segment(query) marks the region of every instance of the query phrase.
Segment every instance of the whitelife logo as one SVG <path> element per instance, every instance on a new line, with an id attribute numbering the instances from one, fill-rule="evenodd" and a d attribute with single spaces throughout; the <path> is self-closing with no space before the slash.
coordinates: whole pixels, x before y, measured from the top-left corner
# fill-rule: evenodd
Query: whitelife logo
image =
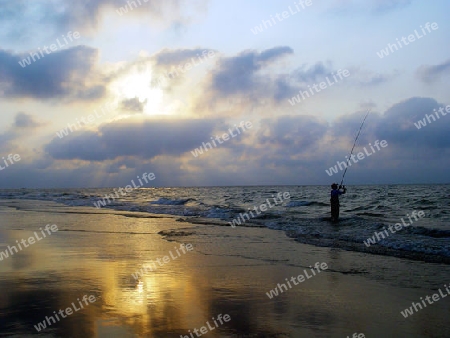
<path id="1" fill-rule="evenodd" d="M 291 6 L 288 6 L 289 12 L 286 10 L 280 13 L 276 13 L 274 19 L 274 15 L 270 15 L 270 19 L 266 20 L 262 20 L 260 25 L 255 27 L 250 30 L 255 35 L 264 31 L 264 30 L 277 24 L 275 18 L 280 22 L 300 12 L 306 8 L 312 5 L 312 0 L 299 0 L 298 3 L 296 1 L 294 4 L 297 10 L 296 12 Z"/>
<path id="2" fill-rule="evenodd" d="M 156 263 L 152 260 L 150 262 L 143 265 L 143 269 L 140 269 L 140 271 L 136 271 L 136 273 L 132 273 L 132 275 L 135 280 L 139 280 L 139 278 L 143 276 L 150 271 L 152 272 L 157 269 Z M 174 248 L 177 254 L 177 256 L 173 256 L 172 251 L 169 251 L 170 257 L 166 255 L 166 256 L 162 257 L 162 263 L 160 257 L 155 260 L 158 262 L 159 266 L 162 266 L 167 263 L 170 262 L 170 258 L 172 258 L 172 260 L 175 260 L 181 256 L 180 252 L 178 250 L 176 247 Z M 179 250 L 183 252 L 181 253 L 185 254 L 190 251 L 194 249 L 192 244 L 188 243 L 189 244 L 180 244 Z"/>
<path id="3" fill-rule="evenodd" d="M 180 75 L 179 70 L 183 74 L 193 69 L 193 68 L 206 62 L 208 58 L 212 58 L 215 57 L 215 52 L 211 50 L 203 50 L 201 56 L 198 52 L 196 55 L 198 57 L 191 57 L 189 62 L 185 62 L 176 66 L 171 67 L 170 71 L 165 71 L 164 75 L 161 75 L 156 78 L 151 80 L 152 85 L 158 87 L 164 87 L 168 85 L 170 80 L 174 79 Z"/>
<path id="4" fill-rule="evenodd" d="M 423 127 L 427 126 L 427 120 L 429 125 L 431 123 L 436 121 L 436 118 L 440 120 L 440 116 L 439 114 L 440 112 L 442 116 L 446 116 L 448 112 L 449 114 L 450 112 L 450 105 L 447 105 L 445 108 L 446 113 L 445 111 L 444 113 L 444 107 L 440 107 L 438 110 L 434 109 L 433 111 L 435 115 L 436 116 L 425 114 L 425 116 L 423 119 L 416 122 L 414 124 L 418 130 L 422 128 Z"/>
<path id="5" fill-rule="evenodd" d="M 406 46 L 415 41 L 416 41 L 416 38 L 419 39 L 427 35 L 426 31 L 425 30 L 421 25 L 420 27 L 423 34 L 421 36 L 417 30 L 414 30 L 414 34 L 409 34 L 407 38 L 403 36 L 402 35 L 401 42 L 400 42 L 398 38 L 396 38 L 397 44 L 392 44 L 388 43 L 387 47 L 377 52 L 378 57 L 381 59 L 399 50 L 399 48 L 403 48 L 403 45 Z M 431 24 L 428 22 L 424 25 L 429 34 L 430 33 L 431 33 L 430 27 L 433 31 L 438 29 L 438 25 L 435 21 Z"/>
<path id="6" fill-rule="evenodd" d="M 298 285 L 306 280 L 315 276 L 322 271 L 328 269 L 328 265 L 324 262 L 323 263 L 315 262 L 314 268 L 310 265 L 310 271 L 312 275 L 308 274 L 307 270 L 303 270 L 304 275 L 301 274 L 297 276 L 294 276 L 289 279 L 285 278 L 287 285 L 283 283 L 278 283 L 276 288 L 265 293 L 269 299 L 271 299 L 279 295 L 278 290 L 283 294 L 283 286 L 286 292 L 288 289 L 287 284 L 289 287 L 289 289 L 292 289 L 292 286 L 289 281 L 290 280 L 295 286 Z M 306 279 L 305 278 L 306 275 Z"/>
<path id="7" fill-rule="evenodd" d="M 266 203 L 262 203 L 259 207 L 255 206 L 254 207 L 253 209 L 256 213 L 258 216 L 262 212 L 264 212 L 276 205 L 284 203 L 283 202 L 283 197 L 284 199 L 288 199 L 290 198 L 290 194 L 289 192 L 285 192 L 283 193 L 279 192 L 276 199 L 272 194 L 274 205 L 271 204 L 269 199 L 268 198 L 266 199 L 267 205 Z M 232 220 L 232 222 L 228 222 L 233 228 L 246 222 L 246 220 L 250 220 L 252 218 L 257 217 L 252 212 L 250 208 L 248 208 L 249 212 L 241 213 L 240 213 L 238 217 Z M 261 210 L 261 212 L 260 212 L 257 210 Z M 278 201 L 277 198 L 278 198 L 280 199 Z M 279 202 L 281 203 L 276 203 Z"/>
<path id="8" fill-rule="evenodd" d="M 222 314 L 219 314 L 216 319 L 213 316 L 212 318 L 214 322 L 214 327 L 210 325 L 209 321 L 206 322 L 206 325 L 209 327 L 203 326 L 199 329 L 195 328 L 192 333 L 191 330 L 187 330 L 189 331 L 189 335 L 180 335 L 180 338 L 193 338 L 202 336 L 204 334 L 208 333 L 208 331 L 211 331 L 219 327 L 219 324 L 216 322 L 219 321 L 221 326 L 222 325 L 230 321 L 231 319 L 230 315 L 227 314 L 223 315 L 223 321 L 222 318 Z M 201 334 L 197 332 L 200 330 Z M 194 332 L 195 334 L 197 336 L 194 336 Z"/>
<path id="9" fill-rule="evenodd" d="M 108 113 L 112 111 L 117 106 L 114 104 L 106 103 L 105 105 L 101 107 L 100 111 L 101 115 L 97 110 L 93 110 L 95 115 L 91 114 L 90 114 L 85 118 L 84 116 L 80 118 L 81 122 L 77 117 L 76 119 L 76 123 L 72 124 L 68 123 L 66 128 L 60 130 L 60 131 L 56 132 L 56 134 L 60 139 L 64 137 L 64 136 L 68 136 L 71 132 L 76 131 L 77 131 L 83 127 L 94 122 L 95 120 L 104 116 Z M 81 123 L 85 123 L 82 126 Z"/>
<path id="10" fill-rule="evenodd" d="M 20 242 L 16 239 L 16 243 L 19 248 L 19 251 L 15 245 L 9 246 L 11 245 L 8 245 L 6 250 L 4 251 L 0 251 L 0 261 L 9 257 L 9 254 L 13 256 L 13 254 L 23 250 L 21 244 L 26 248 L 40 240 L 47 237 L 47 236 L 42 228 L 39 228 L 43 237 L 40 237 L 37 232 L 34 232 L 34 237 L 32 236 L 27 239 L 28 240 L 23 239 L 22 238 Z M 48 224 L 44 228 L 48 235 L 50 235 L 53 233 L 58 231 L 57 225 L 55 224 L 52 225 Z M 13 248 L 14 250 L 16 252 L 13 252 Z"/>
<path id="11" fill-rule="evenodd" d="M 241 121 L 239 125 L 239 126 L 234 125 L 234 129 L 229 128 L 228 130 L 231 134 L 223 133 L 222 138 L 219 136 L 215 136 L 215 138 L 211 137 L 211 138 L 213 145 L 209 142 L 202 142 L 202 144 L 199 148 L 195 148 L 191 153 L 194 157 L 197 157 L 210 149 L 216 148 L 218 145 L 215 141 L 216 139 L 219 144 L 223 144 L 226 141 L 230 140 L 230 134 L 231 138 L 241 134 L 241 130 L 239 129 L 242 129 L 242 133 L 243 132 L 249 129 L 253 126 L 251 122 L 249 121 L 243 122 L 245 121 Z M 237 134 L 233 134 L 233 130 L 237 132 Z"/>
<path id="12" fill-rule="evenodd" d="M 94 206 L 99 209 L 100 208 L 106 206 L 106 205 L 111 203 L 111 197 L 114 202 L 116 200 L 115 199 L 120 197 L 118 193 L 120 193 L 122 197 L 123 196 L 135 189 L 142 187 L 145 184 L 141 181 L 141 178 L 145 181 L 147 184 L 150 179 L 150 181 L 155 179 L 155 174 L 153 173 L 147 174 L 149 173 L 144 173 L 141 177 L 137 176 L 138 179 L 140 183 L 139 187 L 138 185 L 137 187 L 133 179 L 131 182 L 133 186 L 133 188 L 131 185 L 127 185 L 125 188 L 120 187 L 118 190 L 114 189 L 115 195 L 111 194 L 105 194 L 103 199 L 96 201 L 98 202 L 93 202 Z M 126 192 L 123 192 L 124 188 L 125 189 Z"/>
<path id="13" fill-rule="evenodd" d="M 61 320 L 56 312 L 57 311 L 53 311 L 54 315 L 46 316 L 44 320 L 36 325 L 34 325 L 35 329 L 39 332 L 47 328 L 47 324 L 49 326 L 56 323 L 56 322 Z M 76 312 L 84 308 L 82 301 L 81 301 L 77 297 L 79 308 L 73 302 L 71 303 L 72 307 L 68 307 L 64 310 L 59 309 L 58 313 L 63 319 L 70 315 L 74 313 L 72 309 Z M 84 295 L 82 299 L 87 306 L 93 303 L 98 299 L 93 295 L 88 296 Z"/>
<path id="14" fill-rule="evenodd" d="M 2 156 L 3 162 L 5 166 L 2 166 L 0 163 L 0 171 L 5 169 L 16 162 L 20 161 L 21 159 L 21 158 L 19 154 L 10 154 L 6 157 L 8 158 L 6 160 L 4 156 L 3 158 Z M 8 163 L 9 160 L 9 165 Z"/>
<path id="15" fill-rule="evenodd" d="M 373 155 L 376 151 L 375 152 L 374 146 L 379 151 L 381 150 L 380 145 L 383 149 L 384 148 L 388 146 L 388 144 L 386 140 L 381 140 L 383 141 L 376 140 L 373 147 L 371 143 L 368 144 L 373 152 L 371 153 L 367 151 L 366 147 L 363 148 L 364 152 L 360 152 L 356 155 L 352 154 L 349 160 L 348 156 L 345 156 L 347 162 L 343 162 L 337 161 L 337 163 L 334 167 L 330 167 L 329 170 L 325 170 L 328 175 L 331 176 L 338 173 L 338 166 L 340 170 L 344 170 L 345 169 L 352 164 L 351 161 L 353 161 L 353 163 L 358 163 L 358 160 L 363 160 L 367 154 L 367 156 L 369 156 Z M 355 157 L 359 158 L 358 159 L 357 161 Z"/>
<path id="16" fill-rule="evenodd" d="M 401 223 L 397 223 L 394 225 L 389 225 L 388 227 L 389 231 L 393 234 L 403 229 L 403 227 L 407 227 L 413 224 L 413 219 L 412 221 L 411 217 L 414 217 L 415 221 L 417 221 L 421 218 L 425 216 L 425 213 L 422 211 L 416 212 L 414 209 L 410 216 L 409 214 L 406 215 L 411 223 L 405 223 L 404 219 L 402 217 L 401 219 L 402 225 Z M 379 232 L 374 232 L 373 236 L 366 239 L 368 240 L 364 241 L 363 241 L 366 246 L 367 247 L 371 247 L 370 246 L 375 244 L 383 239 L 390 236 L 390 235 L 386 228 L 384 227 L 383 226 L 383 231 Z M 419 218 L 416 217 L 418 216 Z"/>
<path id="17" fill-rule="evenodd" d="M 80 38 L 80 33 L 76 31 L 73 34 L 72 31 L 68 31 L 67 36 L 62 35 L 65 44 L 61 44 L 59 38 L 55 40 L 58 44 L 58 47 L 56 44 L 52 44 L 48 47 L 49 46 L 44 46 L 42 49 L 44 50 L 46 54 L 42 53 L 44 52 L 39 48 L 38 47 L 39 52 L 30 52 L 28 57 L 18 62 L 22 68 L 24 68 L 29 65 L 31 65 L 31 63 L 41 59 L 41 57 L 43 58 L 47 55 L 51 54 L 51 53 L 56 51 L 61 48 L 66 46 L 71 42 L 72 42 L 77 39 Z M 66 38 L 66 36 L 69 40 L 69 43 Z"/>
<path id="18" fill-rule="evenodd" d="M 329 77 L 327 76 L 325 81 L 318 83 L 313 84 L 312 86 L 308 85 L 309 91 L 305 91 L 299 90 L 299 94 L 295 96 L 288 100 L 291 105 L 292 106 L 305 100 L 310 97 L 315 95 L 315 93 L 319 93 L 322 90 L 327 88 L 342 80 L 350 75 L 350 72 L 346 69 L 339 69 L 336 74 L 332 73 L 333 78 L 334 82 L 330 81 Z M 339 79 L 336 78 L 337 75 Z M 314 93 L 313 88 L 315 91 Z"/>
<path id="19" fill-rule="evenodd" d="M 146 3 L 150 1 L 151 0 L 142 0 L 136 0 L 136 1 L 127 1 L 127 4 L 123 7 L 118 8 L 120 9 L 116 9 L 116 12 L 121 16 L 122 16 L 130 11 L 135 10 L 133 9 L 143 5 L 143 3 Z M 137 1 L 137 3 L 135 2 Z"/>
<path id="20" fill-rule="evenodd" d="M 422 304 L 421 303 L 417 303 L 411 302 L 412 306 L 400 312 L 405 319 L 409 316 L 411 316 L 416 312 L 417 312 L 427 306 L 427 305 L 423 297 L 420 297 Z M 430 296 L 427 295 L 425 298 L 427 301 L 429 305 L 431 305 L 435 302 L 450 295 L 450 290 L 447 286 L 446 283 L 444 286 L 448 294 L 444 294 L 441 289 L 438 289 L 439 293 L 440 294 L 436 293 L 431 296 L 432 300 L 434 301 L 430 301 Z M 423 308 L 422 306 L 423 303 Z"/>

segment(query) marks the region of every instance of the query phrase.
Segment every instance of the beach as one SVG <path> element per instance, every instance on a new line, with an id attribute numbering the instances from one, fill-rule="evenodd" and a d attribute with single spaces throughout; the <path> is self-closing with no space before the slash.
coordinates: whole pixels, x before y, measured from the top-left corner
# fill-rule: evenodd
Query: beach
<path id="1" fill-rule="evenodd" d="M 206 219 L 191 223 L 184 217 L 83 207 L 70 207 L 49 201 L 21 200 L 1 200 L 0 205 L 3 242 L 10 245 L 30 236 L 48 224 L 57 225 L 58 231 L 0 261 L 0 284 L 3 291 L 0 301 L 1 336 L 26 337 L 38 334 L 43 337 L 192 337 L 200 336 L 211 337 L 350 337 L 356 333 L 371 337 L 449 337 L 450 298 L 444 298 L 405 318 L 400 312 L 426 296 L 433 294 L 449 282 L 449 265 L 343 250 L 338 248 L 318 247 L 296 242 L 283 232 L 260 227 L 232 227 L 228 225 L 210 225 Z M 136 279 L 136 272 L 147 266 L 147 271 Z M 191 244 L 193 250 L 180 250 Z M 67 315 L 66 308 L 72 308 L 72 314 Z M 320 269 L 322 263 L 326 263 L 327 269 Z M 278 288 L 278 295 L 269 292 Z M 46 328 L 37 325 L 46 321 Z M 48 318 L 53 315 L 55 322 Z"/>
<path id="2" fill-rule="evenodd" d="M 447 85 L 450 80 L 450 30 L 445 27 L 450 11 L 450 1 L 436 0 L 431 3 L 407 0 L 338 1 L 140 0 L 38 0 L 1 2 L 2 41 L 0 65 L 0 337 L 91 338 L 287 338 L 319 337 L 344 338 L 450 338 L 450 103 Z"/>

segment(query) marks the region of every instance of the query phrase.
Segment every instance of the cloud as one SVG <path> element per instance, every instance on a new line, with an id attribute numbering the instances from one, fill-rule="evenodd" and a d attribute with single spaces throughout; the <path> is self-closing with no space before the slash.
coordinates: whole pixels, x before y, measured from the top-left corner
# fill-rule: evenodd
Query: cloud
<path id="1" fill-rule="evenodd" d="M 185 74 L 197 66 L 205 64 L 216 56 L 217 51 L 210 49 L 204 49 L 197 48 L 193 49 L 164 49 L 147 58 L 142 59 L 137 63 L 145 63 L 147 59 L 151 65 L 152 71 L 152 85 L 168 88 L 179 83 L 183 80 Z"/>
<path id="2" fill-rule="evenodd" d="M 333 71 L 329 62 L 326 65 L 322 62 L 317 62 L 317 63 L 309 67 L 305 65 L 295 70 L 291 74 L 291 78 L 297 82 L 301 83 L 305 83 L 309 84 L 318 81 L 318 79 L 322 79 L 331 74 Z"/>
<path id="3" fill-rule="evenodd" d="M 354 13 L 370 11 L 373 15 L 381 15 L 389 13 L 393 11 L 407 7 L 412 3 L 412 0 L 368 0 L 364 2 L 353 0 L 335 0 L 331 4 L 331 10 L 337 12 L 342 15 L 353 15 Z"/>
<path id="4" fill-rule="evenodd" d="M 122 109 L 128 111 L 128 112 L 139 113 L 143 113 L 144 107 L 147 101 L 147 100 L 140 102 L 138 98 L 136 97 L 134 98 L 126 99 L 122 101 L 121 106 Z"/>
<path id="5" fill-rule="evenodd" d="M 409 6 L 412 2 L 412 0 L 372 0 L 372 4 L 371 6 L 374 13 L 384 14 L 385 13 L 390 12 L 397 9 L 402 8 Z"/>
<path id="6" fill-rule="evenodd" d="M 251 94 L 258 91 L 262 91 L 264 87 L 270 83 L 270 77 L 258 74 L 259 71 L 272 62 L 279 58 L 288 54 L 292 54 L 293 50 L 289 47 L 276 47 L 259 53 L 256 51 L 245 51 L 234 57 L 224 57 L 219 60 L 217 67 L 211 74 L 211 89 L 220 95 L 228 96 L 239 93 L 243 95 L 247 94 Z"/>
<path id="7" fill-rule="evenodd" d="M 435 82 L 439 79 L 444 75 L 449 75 L 450 73 L 450 59 L 438 65 L 430 65 L 426 66 L 424 65 L 418 68 L 417 72 L 416 73 L 417 77 L 422 81 L 429 84 Z"/>
<path id="8" fill-rule="evenodd" d="M 35 118 L 31 115 L 21 112 L 20 112 L 16 114 L 14 124 L 13 126 L 16 128 L 29 129 L 34 129 L 38 127 L 43 125 L 43 123 L 41 123 L 35 120 Z"/>
<path id="9" fill-rule="evenodd" d="M 194 49 L 164 49 L 158 52 L 151 57 L 156 67 L 165 66 L 175 66 L 184 65 L 186 61 L 191 61 L 193 58 L 197 63 L 201 61 L 201 59 L 207 57 L 209 52 L 215 53 L 216 51 L 209 49 L 204 49 L 196 48 Z"/>
<path id="10" fill-rule="evenodd" d="M 79 186 L 120 185 L 139 174 L 151 171 L 157 174 L 158 180 L 157 185 L 171 185 L 244 184 L 322 184 L 333 180 L 324 171 L 343 159 L 349 152 L 366 111 L 360 110 L 334 120 L 332 124 L 310 115 L 282 115 L 263 119 L 248 131 L 195 158 L 189 152 L 230 126 L 221 120 L 147 120 L 141 123 L 125 121 L 112 122 L 101 126 L 98 131 L 76 132 L 62 139 L 55 138 L 46 146 L 41 158 L 23 168 L 27 173 L 21 171 L 4 173 L 13 179 L 23 178 L 21 185 L 31 173 L 37 174 L 37 166 L 46 166 L 45 184 L 56 184 L 50 180 L 52 175 L 60 182 L 70 182 Z M 369 114 L 355 149 L 357 153 L 370 143 L 385 139 L 388 143 L 388 147 L 351 167 L 347 176 L 353 183 L 412 182 L 443 182 L 448 181 L 444 168 L 449 165 L 450 151 L 450 119 L 444 116 L 419 130 L 413 124 L 442 105 L 432 98 L 413 97 L 395 104 L 383 112 L 374 111 Z"/>
<path id="11" fill-rule="evenodd" d="M 103 0 L 73 1 L 57 0 L 53 1 L 41 0 L 34 0 L 32 7 L 28 0 L 18 0 L 12 1 L 0 0 L 0 16 L 1 22 L 0 27 L 3 35 L 12 40 L 19 39 L 24 39 L 32 41 L 33 37 L 45 34 L 49 37 L 73 30 L 83 32 L 84 36 L 96 32 L 103 15 L 108 11 L 117 16 L 117 20 L 126 20 L 131 17 L 142 16 L 151 16 L 151 23 L 158 25 L 186 25 L 191 21 L 189 17 L 182 14 L 182 8 L 189 4 L 198 11 L 202 9 L 209 0 L 197 0 L 193 7 L 191 1 L 181 0 L 162 1 L 158 0 L 141 0 L 140 6 L 138 0 L 134 0 L 137 6 L 121 16 L 116 11 L 128 5 L 127 1 L 121 0 Z"/>
<path id="12" fill-rule="evenodd" d="M 91 131 L 76 133 L 63 139 L 55 138 L 45 146 L 45 151 L 55 159 L 71 160 L 76 159 L 91 161 L 101 161 L 115 159 L 121 157 L 134 156 L 147 159 L 163 155 L 178 156 L 193 149 L 210 140 L 213 130 L 223 124 L 218 120 L 149 120 L 141 123 L 115 122 L 101 126 L 97 132 Z"/>
<path id="13" fill-rule="evenodd" d="M 390 149 L 394 148 L 402 153 L 402 157 L 413 156 L 414 152 L 419 150 L 428 152 L 450 148 L 450 136 L 447 131 L 450 130 L 450 120 L 446 116 L 442 116 L 431 123 L 427 123 L 427 126 L 417 130 L 415 123 L 420 120 L 424 119 L 426 115 L 434 115 L 434 109 L 446 106 L 431 98 L 413 97 L 392 105 L 382 114 L 372 110 L 369 115 L 364 125 L 358 141 L 358 145 L 363 145 L 373 141 L 385 139 L 390 145 Z M 341 116 L 333 122 L 333 129 L 332 138 L 338 143 L 352 144 L 363 118 L 367 111 L 362 110 L 349 115 Z"/>
<path id="14" fill-rule="evenodd" d="M 390 78 L 391 77 L 385 74 L 375 73 L 377 74 L 368 74 L 361 76 L 358 80 L 358 84 L 362 86 L 374 86 L 383 84 L 389 81 Z"/>
<path id="15" fill-rule="evenodd" d="M 309 88 L 316 84 L 317 85 L 321 82 L 331 82 L 332 84 L 345 81 L 345 85 L 358 87 L 365 86 L 376 86 L 387 82 L 397 75 L 398 71 L 391 74 L 386 74 L 376 73 L 355 67 L 334 69 L 331 62 L 322 62 L 320 61 L 315 64 L 309 66 L 303 65 L 290 73 L 289 77 L 278 76 L 277 89 L 278 91 L 276 95 L 277 99 L 282 99 L 291 98 L 299 93 L 299 91 L 304 91 L 308 92 Z M 339 73 L 348 70 L 348 78 Z"/>
<path id="16" fill-rule="evenodd" d="M 293 49 L 287 46 L 278 46 L 280 47 L 276 47 L 262 51 L 258 56 L 257 54 L 257 60 L 261 62 L 265 62 L 275 60 L 282 56 L 286 54 L 293 54 Z"/>
<path id="17" fill-rule="evenodd" d="M 23 137 L 30 136 L 30 132 L 35 131 L 45 125 L 45 123 L 39 121 L 32 115 L 22 112 L 20 112 L 15 115 L 13 123 L 7 130 L 0 135 L 0 150 L 5 152 L 14 150 L 15 152 L 19 148 L 16 141 L 23 141 Z"/>
<path id="18" fill-rule="evenodd" d="M 18 63 L 30 55 L 16 55 L 4 50 L 0 50 L 0 80 L 1 96 L 8 98 L 24 98 L 22 97 L 41 99 L 67 99 L 94 100 L 102 97 L 105 93 L 105 89 L 104 85 L 99 77 L 95 72 L 95 66 L 98 56 L 98 50 L 84 46 L 79 46 L 45 55 L 40 60 L 35 57 L 36 61 L 23 68 Z"/>
<path id="19" fill-rule="evenodd" d="M 278 151 L 284 152 L 285 149 L 290 149 L 296 152 L 301 152 L 312 146 L 318 141 L 322 139 L 328 128 L 328 123 L 321 121 L 314 117 L 305 115 L 303 116 L 281 116 L 269 119 L 263 119 L 257 136 L 258 144 L 265 147 L 269 146 Z"/>
<path id="20" fill-rule="evenodd" d="M 434 110 L 446 105 L 444 105 L 431 98 L 427 98 L 413 97 L 398 103 L 389 108 L 384 114 L 382 119 L 377 127 L 376 132 L 377 136 L 382 138 L 389 139 L 392 143 L 410 150 L 415 148 L 434 149 L 450 148 L 450 136 L 448 132 L 450 129 L 450 118 L 443 116 L 419 130 L 414 123 L 425 118 L 425 115 L 434 115 Z"/>
<path id="21" fill-rule="evenodd" d="M 354 151 L 359 151 L 365 146 L 377 140 L 386 140 L 389 146 L 377 155 L 377 160 L 373 157 L 352 169 L 358 177 L 373 177 L 379 169 L 383 168 L 385 180 L 389 175 L 402 182 L 420 181 L 427 182 L 429 173 L 435 172 L 441 183 L 446 181 L 440 168 L 446 163 L 450 164 L 447 159 L 450 152 L 450 118 L 443 116 L 419 130 L 414 124 L 419 120 L 423 120 L 426 114 L 434 116 L 434 109 L 446 106 L 431 98 L 412 97 L 393 105 L 383 113 L 372 111 L 366 120 Z M 307 168 L 304 172 L 317 182 L 317 176 L 314 172 L 320 173 L 348 155 L 367 110 L 361 110 L 338 118 L 330 125 L 311 116 L 285 116 L 263 120 L 258 135 L 255 148 L 252 152 L 255 161 L 263 168 L 272 162 L 280 172 L 293 168 Z M 425 171 L 417 162 L 419 158 L 427 161 L 428 165 Z M 395 173 L 402 169 L 404 177 Z"/>

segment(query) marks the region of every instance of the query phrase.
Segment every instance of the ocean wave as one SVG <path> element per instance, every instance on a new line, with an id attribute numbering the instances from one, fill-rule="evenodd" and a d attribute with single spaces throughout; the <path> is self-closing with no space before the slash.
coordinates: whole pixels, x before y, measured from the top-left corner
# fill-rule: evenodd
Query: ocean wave
<path id="1" fill-rule="evenodd" d="M 390 198 L 386 198 L 384 191 L 376 192 L 373 187 L 356 186 L 352 189 L 359 194 L 346 194 L 341 200 L 341 217 L 338 224 L 329 223 L 329 187 L 307 186 L 305 187 L 289 187 L 290 195 L 296 197 L 257 215 L 241 226 L 255 226 L 259 225 L 288 232 L 301 241 L 320 246 L 335 246 L 363 252 L 375 251 L 390 255 L 391 250 L 396 250 L 395 255 L 409 252 L 450 257 L 450 203 L 440 195 L 434 193 L 435 188 L 418 186 L 413 188 L 409 186 L 401 186 L 389 188 L 397 192 Z M 254 187 L 250 188 L 234 187 L 213 187 L 209 188 L 176 188 L 138 189 L 128 196 L 121 196 L 104 207 L 115 210 L 149 214 L 182 216 L 188 221 L 197 222 L 200 218 L 204 224 L 214 225 L 220 221 L 227 225 L 229 221 L 246 212 L 249 207 L 259 205 L 264 198 L 279 191 L 276 187 Z M 21 189 L 0 191 L 0 199 L 27 199 L 59 202 L 69 206 L 84 206 L 94 208 L 92 203 L 113 192 L 111 188 L 97 189 Z M 428 210 L 427 217 L 420 224 L 407 227 L 378 242 L 370 248 L 366 248 L 363 241 L 393 224 L 413 210 Z"/>
<path id="2" fill-rule="evenodd" d="M 288 207 L 295 207 L 304 206 L 308 206 L 312 204 L 312 202 L 308 201 L 291 201 L 285 206 Z"/>
<path id="3" fill-rule="evenodd" d="M 185 199 L 178 199 L 174 200 L 165 198 L 159 198 L 159 199 L 155 201 L 151 201 L 150 204 L 159 205 L 183 205 L 191 201 L 193 201 L 195 200 L 191 198 Z"/>
<path id="4" fill-rule="evenodd" d="M 357 213 L 357 215 L 362 216 L 374 217 L 381 218 L 385 215 L 377 213 L 371 212 L 369 212 L 365 211 L 367 212 Z"/>
<path id="5" fill-rule="evenodd" d="M 447 230 L 431 229 L 420 226 L 414 226 L 408 228 L 410 233 L 414 234 L 419 235 L 437 238 L 450 238 L 450 230 Z"/>
<path id="6" fill-rule="evenodd" d="M 291 202 L 287 203 L 286 207 L 291 207 L 310 206 L 321 206 L 321 207 L 325 206 L 329 206 L 329 204 L 321 202 L 315 201 L 289 201 Z"/>

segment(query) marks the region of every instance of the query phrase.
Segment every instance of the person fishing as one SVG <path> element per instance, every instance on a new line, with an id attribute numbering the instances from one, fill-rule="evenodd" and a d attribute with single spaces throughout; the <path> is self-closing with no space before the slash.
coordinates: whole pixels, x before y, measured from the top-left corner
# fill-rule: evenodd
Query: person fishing
<path id="1" fill-rule="evenodd" d="M 332 190 L 331 191 L 330 197 L 331 209 L 331 221 L 333 222 L 337 222 L 339 218 L 340 207 L 339 196 L 340 195 L 345 194 L 347 189 L 346 190 L 345 186 L 340 185 L 338 189 L 338 184 L 334 183 L 331 186 Z"/>
<path id="2" fill-rule="evenodd" d="M 350 152 L 350 156 L 347 157 L 347 163 L 339 187 L 335 182 L 331 186 L 332 190 L 331 191 L 330 201 L 331 205 L 331 222 L 337 222 L 339 218 L 339 212 L 340 206 L 339 199 L 339 195 L 345 194 L 347 190 L 343 184 L 345 175 L 349 166 L 349 162 L 352 155 L 363 126 L 370 112 L 370 108 L 366 114 L 361 124 L 357 134 L 354 141 L 352 148 Z"/>

